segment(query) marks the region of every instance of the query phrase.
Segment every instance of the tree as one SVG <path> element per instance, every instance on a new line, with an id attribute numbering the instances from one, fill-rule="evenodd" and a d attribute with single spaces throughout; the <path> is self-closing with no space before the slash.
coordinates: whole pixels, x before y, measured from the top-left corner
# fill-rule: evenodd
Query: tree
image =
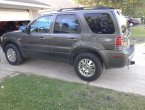
<path id="1" fill-rule="evenodd" d="M 125 14 L 131 16 L 138 17 L 138 16 L 142 17 L 144 13 L 141 11 L 144 10 L 145 12 L 144 4 L 145 6 L 144 0 L 75 0 L 76 2 L 82 5 L 87 6 L 104 6 L 111 7 L 119 9 L 122 9 Z"/>

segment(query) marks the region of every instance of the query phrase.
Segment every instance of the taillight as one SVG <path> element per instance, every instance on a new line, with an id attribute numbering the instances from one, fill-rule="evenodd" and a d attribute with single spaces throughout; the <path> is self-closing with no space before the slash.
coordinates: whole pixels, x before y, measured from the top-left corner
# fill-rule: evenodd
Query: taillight
<path id="1" fill-rule="evenodd" d="M 117 36 L 115 40 L 115 45 L 118 46 L 122 46 L 123 44 L 122 37 L 121 36 Z"/>
<path id="2" fill-rule="evenodd" d="M 116 35 L 115 44 L 115 49 L 121 49 L 123 45 L 123 40 L 121 35 L 117 36 Z"/>

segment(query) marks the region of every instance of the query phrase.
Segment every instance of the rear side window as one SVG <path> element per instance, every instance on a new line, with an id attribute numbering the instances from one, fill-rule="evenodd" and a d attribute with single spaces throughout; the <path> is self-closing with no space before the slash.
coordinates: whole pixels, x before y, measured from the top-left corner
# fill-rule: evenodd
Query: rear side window
<path id="1" fill-rule="evenodd" d="M 88 24 L 93 33 L 100 34 L 113 34 L 115 31 L 114 24 L 112 19 L 110 15 L 106 13 L 86 13 L 84 16 L 86 20 L 86 21 Z"/>
<path id="2" fill-rule="evenodd" d="M 69 14 L 65 14 L 63 15 L 59 15 L 57 16 L 54 28 L 54 33 L 61 34 L 77 34 L 81 32 L 81 29 L 79 21 L 77 17 L 75 16 L 77 15 Z"/>

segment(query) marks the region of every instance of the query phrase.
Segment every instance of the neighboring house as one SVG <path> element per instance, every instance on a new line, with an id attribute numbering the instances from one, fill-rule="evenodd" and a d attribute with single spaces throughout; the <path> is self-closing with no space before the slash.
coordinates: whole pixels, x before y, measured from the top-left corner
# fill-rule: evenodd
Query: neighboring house
<path id="1" fill-rule="evenodd" d="M 38 11 L 39 9 L 43 9 L 48 8 L 50 7 L 47 5 L 34 0 L 0 0 L 0 21 L 11 21 L 16 20 L 14 21 L 19 20 L 32 20 L 36 15 L 37 17 Z"/>
<path id="2" fill-rule="evenodd" d="M 7 32 L 13 30 L 17 30 L 18 26 L 21 26 L 19 25 L 23 23 L 22 22 L 26 21 L 27 22 L 31 20 L 32 20 L 38 16 L 38 10 L 43 9 L 48 9 L 50 6 L 43 3 L 37 2 L 39 1 L 31 0 L 0 0 L 0 35 L 1 35 L 5 32 Z M 7 28 L 11 28 L 10 30 Z"/>

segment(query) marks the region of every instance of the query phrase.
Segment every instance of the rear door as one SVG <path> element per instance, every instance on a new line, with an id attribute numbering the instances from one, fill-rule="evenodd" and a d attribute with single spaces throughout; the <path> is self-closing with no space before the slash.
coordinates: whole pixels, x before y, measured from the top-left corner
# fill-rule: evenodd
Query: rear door
<path id="1" fill-rule="evenodd" d="M 50 40 L 50 56 L 53 58 L 65 59 L 66 60 L 68 59 L 71 53 L 71 49 L 76 46 L 78 42 L 82 39 L 82 35 L 80 23 L 78 17 L 74 14 L 60 14 L 56 16 L 56 20 L 55 21 L 53 33 Z"/>
<path id="2" fill-rule="evenodd" d="M 95 42 L 102 46 L 107 50 L 111 50 L 114 49 L 114 42 L 115 44 L 114 40 L 116 36 L 116 34 L 118 34 L 115 23 L 116 23 L 113 17 L 111 15 L 113 14 L 110 12 L 102 12 L 96 11 L 98 12 L 92 12 L 84 13 L 84 17 L 86 22 L 88 25 L 90 32 L 90 40 L 93 42 Z"/>

